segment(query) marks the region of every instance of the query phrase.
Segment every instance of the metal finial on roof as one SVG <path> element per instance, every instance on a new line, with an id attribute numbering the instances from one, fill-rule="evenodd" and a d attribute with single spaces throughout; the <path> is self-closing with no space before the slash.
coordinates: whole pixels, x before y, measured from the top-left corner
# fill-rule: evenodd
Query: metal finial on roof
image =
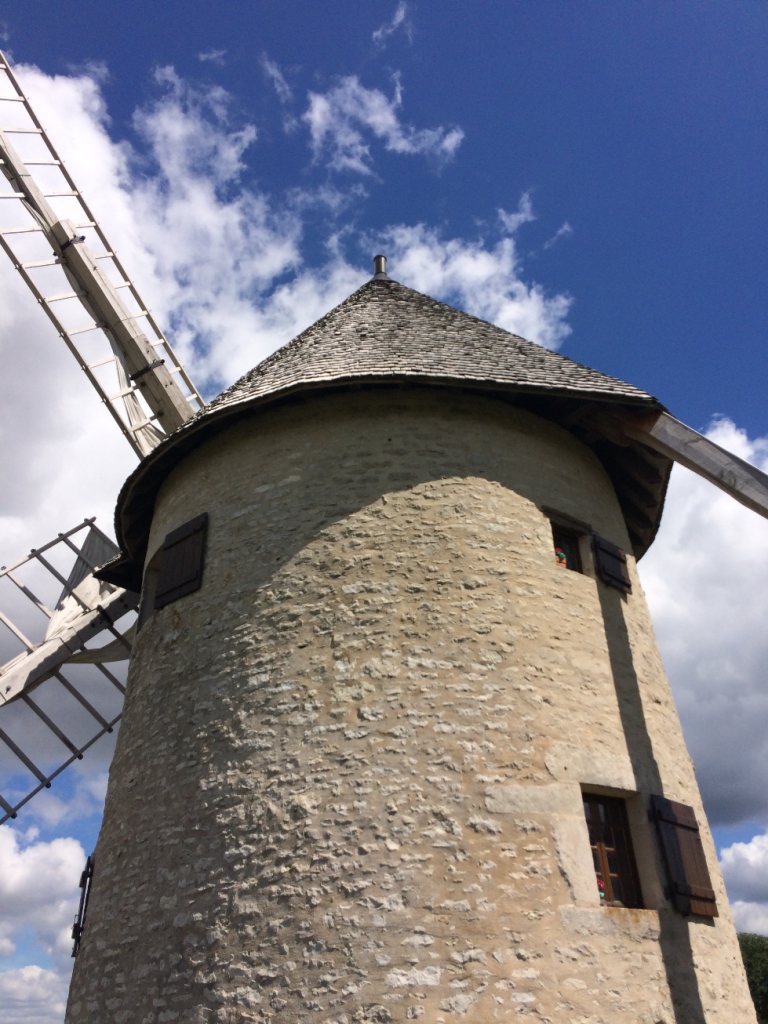
<path id="1" fill-rule="evenodd" d="M 374 273 L 373 280 L 391 280 L 386 272 L 386 266 L 387 260 L 386 256 L 380 255 L 376 255 L 373 260 L 374 264 Z"/>

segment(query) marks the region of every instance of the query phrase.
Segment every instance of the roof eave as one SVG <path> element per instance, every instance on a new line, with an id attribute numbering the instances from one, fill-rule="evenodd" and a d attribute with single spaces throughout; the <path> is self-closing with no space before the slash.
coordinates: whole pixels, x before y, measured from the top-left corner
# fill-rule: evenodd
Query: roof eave
<path id="1" fill-rule="evenodd" d="M 656 410 L 663 411 L 664 407 L 654 398 L 641 394 L 618 394 L 542 385 L 517 385 L 485 379 L 445 377 L 408 373 L 401 370 L 386 374 L 307 379 L 266 394 L 212 408 L 208 407 L 166 439 L 143 460 L 125 482 L 117 501 L 115 528 L 121 551 L 119 556 L 100 570 L 99 577 L 131 590 L 140 589 L 147 542 L 156 496 L 162 483 L 178 463 L 195 448 L 239 419 L 296 399 L 344 390 L 374 387 L 423 387 L 456 389 L 499 397 L 519 395 L 542 401 L 564 399 L 593 404 L 596 410 L 606 406 L 627 412 Z M 632 531 L 634 552 L 639 558 L 655 536 L 671 464 L 660 474 L 655 496 L 659 511 L 644 527 L 638 526 Z M 651 453 L 654 460 L 658 460 L 657 453 Z"/>

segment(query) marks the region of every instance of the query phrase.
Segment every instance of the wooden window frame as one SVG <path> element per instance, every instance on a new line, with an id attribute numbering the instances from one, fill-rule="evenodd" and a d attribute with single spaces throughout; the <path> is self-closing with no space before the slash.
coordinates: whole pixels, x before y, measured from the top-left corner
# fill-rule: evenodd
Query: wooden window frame
<path id="1" fill-rule="evenodd" d="M 569 570 L 583 574 L 583 561 L 580 548 L 580 539 L 583 535 L 570 528 L 563 527 L 551 520 L 552 532 L 556 558 L 558 550 L 562 550 L 566 556 L 564 567 Z M 567 543 L 558 546 L 558 537 L 562 538 Z M 569 540 L 572 545 L 571 552 L 567 550 Z"/>
<path id="2" fill-rule="evenodd" d="M 593 530 L 589 525 L 573 517 L 554 509 L 544 506 L 540 509 L 549 521 L 552 532 L 553 546 L 557 548 L 555 539 L 557 534 L 575 542 L 575 549 L 571 561 L 576 564 L 566 564 L 566 568 L 582 575 L 593 576 L 592 559 L 591 555 Z"/>
<path id="3" fill-rule="evenodd" d="M 642 909 L 644 905 L 625 799 L 617 796 L 610 796 L 582 791 L 583 804 L 594 808 L 601 804 L 614 812 L 613 819 L 602 822 L 590 820 L 585 813 L 597 883 L 599 892 L 601 880 L 603 885 L 602 893 L 603 905 L 631 909 Z M 605 842 L 608 830 L 621 836 L 624 842 Z M 611 871 L 610 858 L 612 853 L 618 870 Z M 619 886 L 614 885 L 613 878 L 617 879 Z M 625 895 L 621 901 L 617 895 Z"/>
<path id="4" fill-rule="evenodd" d="M 540 510 L 550 522 L 554 543 L 556 533 L 576 541 L 578 555 L 574 560 L 577 564 L 566 565 L 568 569 L 599 580 L 606 585 L 617 589 L 626 594 L 632 593 L 632 585 L 628 570 L 627 553 L 617 545 L 596 533 L 591 526 L 567 514 L 545 506 L 540 506 Z"/>

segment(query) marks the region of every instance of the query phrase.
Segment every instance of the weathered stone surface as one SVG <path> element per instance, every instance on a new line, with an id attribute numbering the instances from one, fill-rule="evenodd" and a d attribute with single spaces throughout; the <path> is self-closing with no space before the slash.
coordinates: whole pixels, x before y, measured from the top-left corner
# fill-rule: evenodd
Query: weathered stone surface
<path id="1" fill-rule="evenodd" d="M 552 783 L 541 785 L 522 784 L 516 783 L 488 786 L 485 791 L 485 805 L 487 810 L 499 814 L 573 814 L 579 812 L 583 813 L 581 805 L 581 791 L 577 782 L 565 785 Z"/>
<path id="2" fill-rule="evenodd" d="M 625 528 L 610 482 L 592 453 L 564 431 L 500 402 L 415 391 L 320 398 L 243 421 L 187 457 L 168 479 L 158 499 L 149 547 L 150 558 L 168 532 L 202 511 L 210 515 L 204 586 L 152 616 L 138 636 L 96 860 L 93 894 L 70 997 L 68 1024 L 184 1022 L 351 1024 L 358 1021 L 505 1022 L 530 1013 L 559 1024 L 730 1024 L 755 1021 L 713 846 L 633 564 L 630 597 L 556 565 L 543 504 L 571 515 L 626 549 Z M 651 791 L 695 806 L 722 916 L 713 922 L 678 917 L 665 901 L 656 849 L 642 814 Z M 600 907 L 579 800 L 581 783 L 640 793 L 628 802 L 647 911 Z"/>

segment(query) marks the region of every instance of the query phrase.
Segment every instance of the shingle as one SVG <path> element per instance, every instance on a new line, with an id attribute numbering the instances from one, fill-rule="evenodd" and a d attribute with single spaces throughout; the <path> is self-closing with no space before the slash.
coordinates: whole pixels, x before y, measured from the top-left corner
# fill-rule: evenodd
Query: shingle
<path id="1" fill-rule="evenodd" d="M 355 379 L 428 378 L 525 390 L 644 403 L 655 401 L 646 392 L 589 368 L 393 281 L 373 279 L 284 347 L 275 352 L 211 402 L 198 416 L 203 417 L 224 407 L 256 400 L 305 386 Z"/>

